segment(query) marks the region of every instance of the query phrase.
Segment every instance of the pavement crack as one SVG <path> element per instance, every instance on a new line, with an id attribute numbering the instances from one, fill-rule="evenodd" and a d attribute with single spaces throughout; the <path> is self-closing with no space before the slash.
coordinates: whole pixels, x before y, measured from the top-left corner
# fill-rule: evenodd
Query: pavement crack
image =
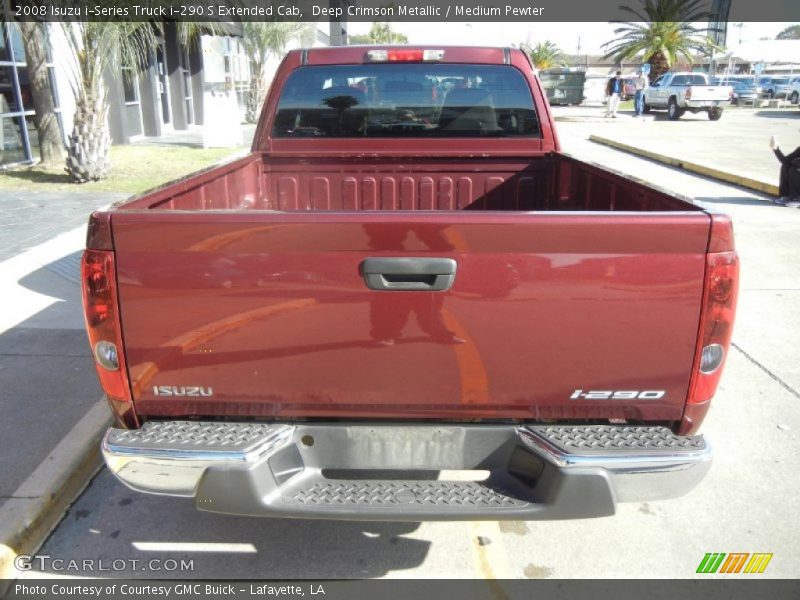
<path id="1" fill-rule="evenodd" d="M 800 400 L 800 393 L 793 388 L 774 373 L 735 343 L 730 344 L 745 356 L 745 358 L 760 369 L 781 386 L 796 398 Z"/>
<path id="2" fill-rule="evenodd" d="M 26 499 L 36 499 L 40 497 L 41 496 L 29 496 L 7 495 L 0 495 L 0 500 Z"/>

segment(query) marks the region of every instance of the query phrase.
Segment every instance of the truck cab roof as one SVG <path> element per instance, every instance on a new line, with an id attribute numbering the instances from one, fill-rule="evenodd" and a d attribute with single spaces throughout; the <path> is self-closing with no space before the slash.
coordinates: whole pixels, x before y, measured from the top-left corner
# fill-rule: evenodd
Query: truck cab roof
<path id="1" fill-rule="evenodd" d="M 443 50 L 441 57 L 435 61 L 440 63 L 485 64 L 511 64 L 516 61 L 511 58 L 521 59 L 530 65 L 526 56 L 521 50 L 514 48 L 459 46 L 429 45 L 354 45 L 352 46 L 307 48 L 290 51 L 290 54 L 299 54 L 301 65 L 359 64 L 374 62 L 369 57 L 368 52 L 383 50 L 396 52 L 400 61 L 417 62 L 424 62 L 420 60 L 410 60 L 412 52 Z M 402 59 L 403 54 L 408 58 Z"/>

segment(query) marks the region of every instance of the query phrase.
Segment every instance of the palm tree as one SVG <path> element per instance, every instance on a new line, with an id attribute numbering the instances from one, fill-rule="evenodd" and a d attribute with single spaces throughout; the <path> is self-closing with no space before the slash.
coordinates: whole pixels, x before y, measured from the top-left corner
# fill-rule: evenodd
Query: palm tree
<path id="1" fill-rule="evenodd" d="M 110 139 L 107 122 L 109 108 L 108 91 L 104 79 L 106 75 L 136 78 L 149 63 L 163 31 L 163 22 L 60 22 L 68 47 L 75 58 L 72 62 L 73 71 L 70 81 L 76 104 L 72 132 L 68 139 L 66 170 L 74 181 L 78 183 L 106 178 L 111 168 L 109 159 Z M 222 22 L 180 22 L 178 26 L 178 40 L 184 47 L 196 42 L 200 34 L 226 35 L 231 30 Z"/>
<path id="2" fill-rule="evenodd" d="M 108 90 L 103 78 L 106 73 L 118 74 L 124 71 L 126 77 L 136 77 L 148 62 L 150 51 L 156 46 L 158 26 L 147 22 L 60 22 L 66 42 L 74 57 L 71 84 L 75 98 L 75 111 L 72 131 L 68 139 L 66 169 L 73 181 L 80 182 L 103 179 L 108 175 L 110 168 L 109 154 L 110 142 L 107 120 L 109 107 Z"/>
<path id="3" fill-rule="evenodd" d="M 26 61 L 33 105 L 35 112 L 34 119 L 38 135 L 40 159 L 43 164 L 56 164 L 64 161 L 64 146 L 58 121 L 56 116 L 54 102 L 47 65 L 47 54 L 45 36 L 47 24 L 34 21 L 20 21 L 19 25 L 25 50 Z"/>
<path id="4" fill-rule="evenodd" d="M 638 20 L 634 22 L 614 22 L 620 24 L 614 31 L 618 38 L 603 45 L 608 51 L 603 58 L 612 57 L 619 63 L 642 55 L 644 60 L 650 64 L 650 80 L 654 81 L 670 68 L 681 57 L 685 58 L 690 64 L 694 62 L 693 52 L 706 52 L 711 49 L 720 49 L 709 36 L 709 28 L 698 27 L 695 23 L 708 22 L 712 14 L 705 10 L 706 0 L 641 0 L 642 8 L 634 8 L 627 6 L 619 6 L 620 10 L 630 13 Z"/>
<path id="5" fill-rule="evenodd" d="M 357 44 L 408 44 L 408 37 L 402 33 L 394 31 L 390 23 L 373 22 L 368 34 L 353 34 L 348 36 L 348 44 L 352 45 Z"/>
<path id="6" fill-rule="evenodd" d="M 790 39 L 800 39 L 800 25 L 792 25 L 782 30 L 775 38 L 779 40 Z"/>
<path id="7" fill-rule="evenodd" d="M 267 83 L 265 69 L 267 61 L 272 53 L 277 56 L 282 54 L 289 42 L 293 39 L 298 39 L 301 43 L 308 44 L 314 41 L 307 38 L 315 32 L 308 24 L 295 22 L 266 22 L 244 21 L 243 26 L 243 33 L 242 42 L 249 60 L 251 77 L 245 117 L 247 122 L 255 122 L 259 114 L 259 110 L 266 92 Z"/>
<path id="8" fill-rule="evenodd" d="M 520 46 L 530 57 L 534 67 L 538 70 L 543 70 L 553 68 L 561 65 L 561 61 L 563 54 L 556 44 L 549 40 L 545 40 L 532 47 L 526 44 Z"/>

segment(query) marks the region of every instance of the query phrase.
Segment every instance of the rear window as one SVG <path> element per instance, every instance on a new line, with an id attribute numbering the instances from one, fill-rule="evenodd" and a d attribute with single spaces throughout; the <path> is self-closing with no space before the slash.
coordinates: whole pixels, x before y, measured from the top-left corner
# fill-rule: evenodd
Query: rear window
<path id="1" fill-rule="evenodd" d="M 706 85 L 706 78 L 702 75 L 680 75 L 674 77 L 672 81 L 672 85 L 677 86 L 702 85 Z"/>
<path id="2" fill-rule="evenodd" d="M 275 138 L 300 137 L 493 137 L 539 137 L 539 126 L 529 87 L 521 73 L 513 67 L 496 65 L 384 64 L 317 66 L 302 67 L 294 71 L 287 80 L 280 98 L 272 133 Z"/>

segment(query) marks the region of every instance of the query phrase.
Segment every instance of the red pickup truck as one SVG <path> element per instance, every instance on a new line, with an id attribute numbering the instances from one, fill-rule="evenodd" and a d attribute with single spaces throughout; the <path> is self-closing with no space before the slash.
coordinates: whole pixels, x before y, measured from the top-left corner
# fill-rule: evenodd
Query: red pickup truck
<path id="1" fill-rule="evenodd" d="M 737 293 L 738 264 L 729 217 L 710 213 L 686 199 L 561 153 L 548 103 L 526 55 L 515 48 L 341 47 L 291 51 L 276 72 L 249 156 L 172 183 L 91 217 L 82 273 L 86 322 L 100 380 L 118 422 L 101 444 L 108 467 L 125 484 L 143 492 L 194 497 L 199 509 L 234 514 L 353 519 L 553 519 L 611 515 L 617 502 L 677 497 L 693 488 L 710 468 L 711 446 L 696 431 L 707 411 L 728 353 Z"/>

